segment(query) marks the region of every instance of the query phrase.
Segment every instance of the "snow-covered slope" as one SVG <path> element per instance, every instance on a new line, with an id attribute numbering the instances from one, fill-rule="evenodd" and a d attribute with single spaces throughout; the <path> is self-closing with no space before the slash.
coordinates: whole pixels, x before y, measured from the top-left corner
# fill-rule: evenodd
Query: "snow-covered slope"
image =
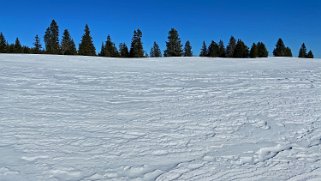
<path id="1" fill-rule="evenodd" d="M 224 181 L 231 180 L 321 180 L 321 61 L 278 58 L 251 60 L 185 58 L 151 59 L 115 59 L 35 55 L 0 55 L 0 180 L 122 180 L 220 180 Z"/>

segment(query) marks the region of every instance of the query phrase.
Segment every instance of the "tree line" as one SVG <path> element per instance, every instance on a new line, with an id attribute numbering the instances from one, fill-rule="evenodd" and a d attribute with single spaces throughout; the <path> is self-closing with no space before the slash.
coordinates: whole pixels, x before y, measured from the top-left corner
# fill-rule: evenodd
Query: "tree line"
<path id="1" fill-rule="evenodd" d="M 93 43 L 93 39 L 88 25 L 85 26 L 84 33 L 77 49 L 68 29 L 64 29 L 61 42 L 59 40 L 59 27 L 56 21 L 52 20 L 50 26 L 46 29 L 44 37 L 44 47 L 42 47 L 40 38 L 37 34 L 34 39 L 33 47 L 23 46 L 18 37 L 13 44 L 9 44 L 2 33 L 0 33 L 0 53 L 20 53 L 45 54 L 70 55 L 97 56 L 96 49 Z M 112 40 L 110 35 L 108 35 L 106 41 L 103 42 L 100 50 L 98 56 L 107 57 L 142 58 L 140 57 L 180 57 L 182 56 L 189 57 L 193 56 L 192 47 L 190 41 L 186 41 L 183 47 L 178 31 L 172 27 L 168 34 L 168 39 L 166 42 L 166 50 L 162 53 L 158 44 L 154 42 L 149 54 L 144 50 L 142 40 L 143 32 L 139 29 L 134 31 L 130 47 L 127 46 L 126 43 L 122 43 L 117 47 Z M 247 58 L 268 57 L 269 53 L 264 43 L 262 42 L 253 43 L 250 49 L 241 39 L 237 39 L 232 36 L 229 41 L 226 47 L 221 39 L 219 42 L 211 41 L 208 47 L 205 41 L 203 42 L 199 57 L 216 57 L 239 58 Z M 292 57 L 293 55 L 291 49 L 285 45 L 281 37 L 277 42 L 272 54 L 276 57 Z M 300 48 L 298 57 L 303 58 L 314 58 L 313 51 L 307 51 L 306 45 L 303 43 Z"/>

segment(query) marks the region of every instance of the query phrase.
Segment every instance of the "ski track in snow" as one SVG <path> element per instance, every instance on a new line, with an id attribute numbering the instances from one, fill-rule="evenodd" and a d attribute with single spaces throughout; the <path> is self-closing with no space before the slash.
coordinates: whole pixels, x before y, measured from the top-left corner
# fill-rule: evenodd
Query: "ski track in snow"
<path id="1" fill-rule="evenodd" d="M 293 58 L 275 58 L 251 60 L 183 58 L 151 59 L 115 59 L 38 55 L 0 55 L 0 180 L 49 180 L 155 180 L 159 181 L 178 180 L 286 180 L 294 181 L 321 180 L 321 60 L 301 60 Z"/>

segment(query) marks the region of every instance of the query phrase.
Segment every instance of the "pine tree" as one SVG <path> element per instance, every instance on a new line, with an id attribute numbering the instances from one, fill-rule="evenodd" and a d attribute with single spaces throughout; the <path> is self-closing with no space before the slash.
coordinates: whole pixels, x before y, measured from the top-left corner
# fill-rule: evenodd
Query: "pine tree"
<path id="1" fill-rule="evenodd" d="M 225 57 L 226 56 L 226 52 L 225 48 L 224 43 L 221 39 L 219 42 L 219 46 L 218 44 L 219 48 L 219 57 Z"/>
<path id="2" fill-rule="evenodd" d="M 40 39 L 38 35 L 35 36 L 35 41 L 33 45 L 34 45 L 33 50 L 32 48 L 32 53 L 37 54 L 43 53 L 42 52 L 42 46 L 40 42 Z"/>
<path id="3" fill-rule="evenodd" d="M 102 56 L 109 57 L 119 57 L 119 53 L 115 45 L 112 41 L 110 35 L 108 35 L 107 38 L 106 42 L 104 46 L 104 50 Z"/>
<path id="4" fill-rule="evenodd" d="M 81 43 L 79 45 L 79 52 L 78 50 L 79 55 L 90 56 L 95 56 L 96 54 L 96 50 L 94 46 L 92 38 L 90 34 L 90 30 L 88 25 L 86 25 L 85 28 L 85 32 L 83 36 L 82 37 Z"/>
<path id="5" fill-rule="evenodd" d="M 313 52 L 310 50 L 308 53 L 306 58 L 312 58 L 313 60 L 314 57 Z"/>
<path id="6" fill-rule="evenodd" d="M 236 40 L 232 35 L 229 41 L 229 43 L 226 49 L 226 57 L 232 57 L 234 56 L 234 52 L 236 47 Z"/>
<path id="7" fill-rule="evenodd" d="M 268 51 L 264 43 L 262 42 L 258 42 L 257 45 L 258 53 L 258 57 L 268 57 L 269 52 Z"/>
<path id="8" fill-rule="evenodd" d="M 50 25 L 47 29 L 45 33 L 44 39 L 45 43 L 46 53 L 51 54 L 60 54 L 59 37 L 59 29 L 58 25 L 55 20 L 52 20 L 51 24 Z"/>
<path id="9" fill-rule="evenodd" d="M 15 53 L 15 44 L 8 44 L 7 42 L 6 49 L 6 53 Z"/>
<path id="10" fill-rule="evenodd" d="M 119 46 L 119 51 L 120 57 L 127 58 L 125 57 L 129 57 L 129 51 L 127 45 L 125 43 L 121 43 Z"/>
<path id="11" fill-rule="evenodd" d="M 302 58 L 306 58 L 307 56 L 307 50 L 305 44 L 303 43 L 299 51 L 299 56 L 297 57 Z"/>
<path id="12" fill-rule="evenodd" d="M 142 40 L 142 31 L 139 29 L 138 29 L 134 31 L 134 33 L 131 44 L 130 53 L 130 57 L 136 57 L 134 58 L 144 57 L 144 52 Z"/>
<path id="13" fill-rule="evenodd" d="M 6 53 L 7 51 L 7 43 L 5 38 L 3 34 L 4 33 L 0 33 L 0 53 Z"/>
<path id="14" fill-rule="evenodd" d="M 258 47 L 254 42 L 253 44 L 250 51 L 250 58 L 257 58 L 258 56 Z"/>
<path id="15" fill-rule="evenodd" d="M 61 46 L 61 53 L 64 55 L 76 55 L 77 53 L 76 47 L 74 42 L 70 35 L 69 31 L 66 29 L 65 29 L 63 34 Z"/>
<path id="16" fill-rule="evenodd" d="M 21 44 L 19 39 L 17 38 L 16 38 L 14 46 L 14 52 L 12 53 L 23 53 L 23 49 L 21 48 L 23 48 Z"/>
<path id="17" fill-rule="evenodd" d="M 150 52 L 150 57 L 162 57 L 162 54 L 158 44 L 155 42 L 154 42 L 153 46 Z"/>
<path id="18" fill-rule="evenodd" d="M 214 41 L 211 41 L 211 43 L 208 48 L 208 55 L 206 56 L 211 57 L 218 57 L 219 55 L 219 48 L 218 44 Z"/>
<path id="19" fill-rule="evenodd" d="M 166 49 L 164 53 L 164 56 L 167 57 L 178 57 L 182 56 L 183 53 L 181 41 L 177 30 L 173 28 L 169 31 L 168 41 L 166 43 Z"/>
<path id="20" fill-rule="evenodd" d="M 202 47 L 200 53 L 200 57 L 206 57 L 208 55 L 208 51 L 207 46 L 205 41 L 203 41 Z"/>
<path id="21" fill-rule="evenodd" d="M 190 41 L 188 41 L 185 43 L 184 50 L 184 56 L 187 57 L 192 57 L 193 55 L 192 49 Z"/>
<path id="22" fill-rule="evenodd" d="M 100 52 L 98 55 L 99 56 L 105 56 L 105 45 L 103 41 Z"/>
<path id="23" fill-rule="evenodd" d="M 290 48 L 288 47 L 286 47 L 282 39 L 280 38 L 277 43 L 276 46 L 276 47 L 273 52 L 273 55 L 277 57 L 288 56 L 290 56 L 290 50 L 289 52 Z M 291 55 L 292 57 L 292 53 L 291 51 Z"/>
<path id="24" fill-rule="evenodd" d="M 285 52 L 284 56 L 287 57 L 293 57 L 293 55 L 291 49 L 288 47 L 285 48 Z"/>
<path id="25" fill-rule="evenodd" d="M 235 48 L 233 57 L 238 58 L 248 58 L 249 56 L 249 49 L 242 40 L 238 40 Z"/>

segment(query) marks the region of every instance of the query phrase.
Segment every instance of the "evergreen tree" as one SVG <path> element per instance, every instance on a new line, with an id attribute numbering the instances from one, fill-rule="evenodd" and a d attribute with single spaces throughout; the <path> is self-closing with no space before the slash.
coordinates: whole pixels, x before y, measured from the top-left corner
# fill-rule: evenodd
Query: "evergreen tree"
<path id="1" fill-rule="evenodd" d="M 81 43 L 79 45 L 79 52 L 78 50 L 79 55 L 90 56 L 95 56 L 96 54 L 96 50 L 94 46 L 92 38 L 90 34 L 90 30 L 88 25 L 86 25 L 85 28 L 85 32 L 83 36 L 82 37 Z"/>
<path id="2" fill-rule="evenodd" d="M 23 49 L 21 48 L 23 48 L 21 44 L 19 39 L 17 38 L 16 38 L 14 46 L 14 52 L 12 53 L 23 53 Z"/>
<path id="3" fill-rule="evenodd" d="M 314 58 L 313 52 L 310 50 L 308 53 L 306 58 Z"/>
<path id="4" fill-rule="evenodd" d="M 208 51 L 207 46 L 205 41 L 203 41 L 202 48 L 201 47 L 200 57 L 206 57 L 208 55 Z"/>
<path id="5" fill-rule="evenodd" d="M 120 56 L 121 57 L 125 57 L 123 58 L 128 57 L 129 57 L 129 51 L 127 45 L 125 43 L 121 43 L 119 46 L 119 48 L 120 54 L 119 52 Z"/>
<path id="6" fill-rule="evenodd" d="M 262 42 L 258 42 L 257 45 L 258 53 L 258 57 L 268 57 L 269 52 L 268 51 L 264 43 Z"/>
<path id="7" fill-rule="evenodd" d="M 134 31 L 134 33 L 131 44 L 130 53 L 130 57 L 134 57 L 136 58 L 140 57 L 144 57 L 144 52 L 142 40 L 142 33 L 140 29 L 138 29 Z"/>
<path id="8" fill-rule="evenodd" d="M 248 58 L 249 56 L 249 49 L 242 40 L 238 40 L 235 48 L 233 57 L 238 58 Z"/>
<path id="9" fill-rule="evenodd" d="M 206 56 L 211 57 L 218 57 L 219 55 L 219 48 L 218 44 L 214 41 L 211 41 L 211 43 L 208 48 L 208 55 Z"/>
<path id="10" fill-rule="evenodd" d="M 52 20 L 51 24 L 50 25 L 47 29 L 45 33 L 44 39 L 45 43 L 46 53 L 51 54 L 60 54 L 59 37 L 59 29 L 58 25 L 55 20 Z"/>
<path id="11" fill-rule="evenodd" d="M 115 45 L 112 41 L 110 35 L 108 35 L 107 38 L 106 42 L 104 46 L 104 51 L 102 56 L 109 57 L 119 57 L 119 53 Z"/>
<path id="12" fill-rule="evenodd" d="M 254 42 L 253 44 L 250 51 L 250 58 L 257 58 L 258 56 L 258 47 Z"/>
<path id="13" fill-rule="evenodd" d="M 15 44 L 8 44 L 7 42 L 6 47 L 6 53 L 15 53 Z"/>
<path id="14" fill-rule="evenodd" d="M 229 43 L 226 49 L 226 57 L 232 57 L 234 56 L 234 52 L 236 47 L 236 40 L 232 35 L 229 41 Z"/>
<path id="15" fill-rule="evenodd" d="M 292 57 L 292 53 L 290 48 L 285 46 L 285 45 L 282 39 L 280 38 L 277 43 L 276 46 L 276 47 L 273 52 L 273 55 L 277 57 L 281 57 L 283 56 L 288 57 Z"/>
<path id="16" fill-rule="evenodd" d="M 22 49 L 22 53 L 27 54 L 33 53 L 32 52 L 31 48 L 27 47 L 28 46 L 23 46 Z"/>
<path id="17" fill-rule="evenodd" d="M 167 57 L 177 57 L 182 56 L 182 52 L 183 53 L 181 41 L 177 30 L 173 28 L 169 31 L 168 41 L 166 43 L 166 49 L 164 53 L 164 56 Z"/>
<path id="18" fill-rule="evenodd" d="M 225 48 L 224 43 L 221 39 L 219 42 L 219 46 L 218 44 L 219 48 L 219 57 L 225 57 L 226 56 L 226 52 Z"/>
<path id="19" fill-rule="evenodd" d="M 303 43 L 299 51 L 299 56 L 297 57 L 302 58 L 306 58 L 307 56 L 307 50 L 305 44 Z"/>
<path id="20" fill-rule="evenodd" d="M 185 44 L 184 49 L 184 56 L 187 57 L 192 57 L 193 55 L 192 48 L 190 42 L 191 41 L 187 41 Z"/>
<path id="21" fill-rule="evenodd" d="M 293 57 L 293 55 L 291 49 L 288 47 L 285 48 L 285 52 L 284 56 L 287 57 Z"/>
<path id="22" fill-rule="evenodd" d="M 7 51 L 7 43 L 5 38 L 3 34 L 4 33 L 0 33 L 0 53 L 6 53 Z"/>
<path id="23" fill-rule="evenodd" d="M 64 55 L 76 55 L 77 53 L 76 47 L 74 42 L 70 35 L 69 31 L 66 29 L 65 29 L 63 34 L 61 48 L 61 53 Z"/>
<path id="24" fill-rule="evenodd" d="M 40 39 L 38 35 L 35 36 L 35 41 L 33 45 L 34 45 L 33 50 L 32 48 L 32 53 L 37 54 L 43 53 L 42 52 L 42 46 L 40 42 Z"/>
<path id="25" fill-rule="evenodd" d="M 150 52 L 150 57 L 162 57 L 162 54 L 158 44 L 155 42 L 154 42 L 153 46 Z"/>
<path id="26" fill-rule="evenodd" d="M 98 55 L 99 56 L 105 56 L 105 45 L 103 41 L 100 52 Z"/>

